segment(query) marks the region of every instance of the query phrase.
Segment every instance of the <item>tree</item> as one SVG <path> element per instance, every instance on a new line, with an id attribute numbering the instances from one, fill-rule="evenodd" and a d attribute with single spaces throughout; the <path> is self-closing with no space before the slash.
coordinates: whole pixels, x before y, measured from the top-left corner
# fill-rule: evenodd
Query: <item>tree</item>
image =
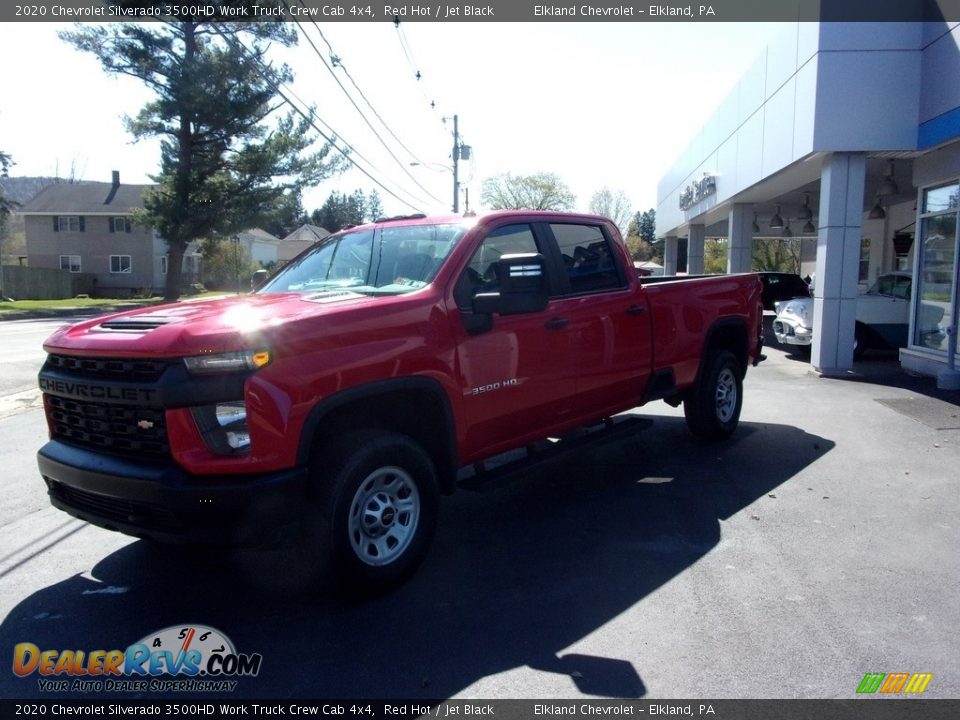
<path id="1" fill-rule="evenodd" d="M 349 195 L 335 191 L 330 193 L 323 206 L 311 214 L 311 221 L 331 232 L 337 232 L 345 227 L 362 224 L 365 216 L 365 199 L 362 190 L 357 190 Z"/>
<path id="2" fill-rule="evenodd" d="M 651 244 L 656 242 L 656 210 L 652 208 L 642 213 L 638 213 L 637 217 L 638 231 L 639 236 L 647 242 Z"/>
<path id="3" fill-rule="evenodd" d="M 161 137 L 160 171 L 153 179 L 157 186 L 144 195 L 145 210 L 135 215 L 135 222 L 154 227 L 170 246 L 165 298 L 173 299 L 179 296 L 183 253 L 189 242 L 203 238 L 216 240 L 255 225 L 306 184 L 314 184 L 343 168 L 342 162 L 329 159 L 331 145 L 324 145 L 319 152 L 307 153 L 314 140 L 308 118 L 295 119 L 293 112 L 277 119 L 279 83 L 290 83 L 293 74 L 287 66 L 270 66 L 264 59 L 268 43 L 290 46 L 296 43 L 296 28 L 284 22 L 226 23 L 219 17 L 165 17 L 163 23 L 118 23 L 102 26 L 81 26 L 60 36 L 79 50 L 96 55 L 107 73 L 131 75 L 143 81 L 156 95 L 126 125 L 134 138 Z M 115 0 L 110 4 L 154 8 L 163 13 L 165 4 Z M 243 0 L 227 0 L 218 7 L 245 6 Z"/>
<path id="4" fill-rule="evenodd" d="M 704 245 L 704 274 L 723 274 L 727 272 L 729 243 L 728 238 L 706 238 Z"/>
<path id="5" fill-rule="evenodd" d="M 281 198 L 274 207 L 270 208 L 264 212 L 262 219 L 258 226 L 275 236 L 279 238 L 283 238 L 303 224 L 305 215 L 299 191 L 290 191 Z"/>
<path id="6" fill-rule="evenodd" d="M 549 210 L 562 211 L 572 210 L 575 202 L 575 196 L 556 174 L 543 172 L 534 175 L 524 176 L 517 176 L 507 173 L 485 179 L 482 184 L 482 202 L 494 210 L 505 209 Z"/>
<path id="7" fill-rule="evenodd" d="M 800 238 L 755 238 L 753 242 L 752 264 L 754 271 L 773 271 L 799 273 L 800 267 Z"/>
<path id="8" fill-rule="evenodd" d="M 593 194 L 589 204 L 589 211 L 594 214 L 600 215 L 610 218 L 618 227 L 622 234 L 626 232 L 631 219 L 632 212 L 630 208 L 630 202 L 625 192 L 619 190 L 615 192 L 605 187 Z"/>
<path id="9" fill-rule="evenodd" d="M 643 213 L 637 212 L 629 223 L 625 240 L 626 245 L 634 260 L 641 261 L 652 261 L 663 265 L 663 254 L 664 250 L 663 243 L 656 240 L 655 235 L 655 210 L 652 209 Z"/>
<path id="10" fill-rule="evenodd" d="M 250 289 L 250 280 L 255 270 L 260 269 L 259 263 L 253 262 L 246 248 L 237 242 L 225 242 L 208 240 L 201 244 L 202 259 L 202 275 L 204 284 L 211 288 L 223 290 L 238 290 L 242 292 Z"/>
<path id="11" fill-rule="evenodd" d="M 358 189 L 349 195 L 335 191 L 331 192 L 327 199 L 322 207 L 313 211 L 307 219 L 311 223 L 322 227 L 331 232 L 335 232 L 346 227 L 374 221 L 383 217 L 384 213 L 380 196 L 375 189 L 370 191 L 369 195 L 365 195 L 362 190 Z"/>
<path id="12" fill-rule="evenodd" d="M 366 201 L 365 216 L 368 221 L 372 222 L 384 216 L 384 212 L 380 196 L 376 189 L 372 189 L 367 196 Z"/>
<path id="13" fill-rule="evenodd" d="M 3 291 L 3 255 L 4 245 L 8 232 L 8 218 L 12 213 L 17 204 L 12 200 L 5 197 L 2 187 L 0 187 L 0 302 L 5 299 Z M 7 177 L 8 173 L 9 167 L 14 164 L 11 156 L 7 153 L 0 151 L 0 177 Z"/>
<path id="14" fill-rule="evenodd" d="M 5 222 L 7 216 L 12 213 L 16 203 L 12 200 L 5 197 L 2 187 L 0 187 L 0 223 Z M 9 169 L 14 163 L 10 155 L 0 150 L 0 177 L 7 177 Z"/>

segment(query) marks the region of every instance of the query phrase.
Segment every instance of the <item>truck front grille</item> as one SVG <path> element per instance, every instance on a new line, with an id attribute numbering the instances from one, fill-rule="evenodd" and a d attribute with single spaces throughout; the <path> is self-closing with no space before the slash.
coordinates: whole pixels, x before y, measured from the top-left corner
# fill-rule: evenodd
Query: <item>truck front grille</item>
<path id="1" fill-rule="evenodd" d="M 47 395 L 48 411 L 54 436 L 69 442 L 115 454 L 157 460 L 169 460 L 170 453 L 163 410 L 73 400 Z"/>
<path id="2" fill-rule="evenodd" d="M 50 354 L 47 358 L 47 364 L 51 368 L 89 378 L 111 379 L 153 382 L 157 380 L 168 365 L 167 361 L 132 359 L 102 359 Z"/>

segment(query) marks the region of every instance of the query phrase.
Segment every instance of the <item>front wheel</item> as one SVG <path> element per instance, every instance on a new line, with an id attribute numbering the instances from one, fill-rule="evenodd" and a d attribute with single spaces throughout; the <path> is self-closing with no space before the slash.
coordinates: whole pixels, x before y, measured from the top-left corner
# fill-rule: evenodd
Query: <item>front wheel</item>
<path id="1" fill-rule="evenodd" d="M 306 521 L 319 523 L 324 553 L 339 580 L 351 591 L 369 594 L 381 592 L 400 584 L 415 570 L 425 556 L 435 528 L 438 508 L 438 485 L 434 465 L 425 451 L 409 437 L 388 431 L 362 431 L 343 437 L 318 453 L 314 465 L 314 489 L 317 500 L 317 517 Z"/>
<path id="2" fill-rule="evenodd" d="M 731 352 L 713 350 L 708 352 L 697 384 L 688 394 L 684 401 L 684 412 L 688 427 L 694 435 L 706 440 L 717 440 L 730 435 L 737 427 L 742 406 L 742 371 L 739 362 Z"/>

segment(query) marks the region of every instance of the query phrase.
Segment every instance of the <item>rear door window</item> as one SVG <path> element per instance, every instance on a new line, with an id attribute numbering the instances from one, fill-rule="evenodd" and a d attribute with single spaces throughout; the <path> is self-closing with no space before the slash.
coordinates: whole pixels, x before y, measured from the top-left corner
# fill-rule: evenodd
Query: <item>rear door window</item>
<path id="1" fill-rule="evenodd" d="M 580 224 L 559 224 L 549 224 L 557 243 L 559 251 L 569 282 L 571 294 L 578 294 L 618 289 L 626 286 L 625 278 L 621 275 L 608 239 L 599 226 Z"/>

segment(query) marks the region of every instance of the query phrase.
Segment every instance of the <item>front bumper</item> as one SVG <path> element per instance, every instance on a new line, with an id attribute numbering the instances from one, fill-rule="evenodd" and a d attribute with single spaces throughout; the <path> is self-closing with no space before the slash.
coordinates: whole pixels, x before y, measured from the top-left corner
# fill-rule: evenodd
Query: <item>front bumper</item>
<path id="1" fill-rule="evenodd" d="M 307 495 L 307 473 L 305 467 L 265 474 L 207 477 L 192 476 L 173 464 L 142 462 L 96 453 L 52 439 L 38 451 L 38 464 L 53 505 L 75 517 L 107 529 L 169 543 L 197 543 L 238 546 L 268 546 L 282 540 L 300 520 Z"/>
<path id="2" fill-rule="evenodd" d="M 784 317 L 778 316 L 773 323 L 773 328 L 774 334 L 778 342 L 785 345 L 808 346 L 812 345 L 812 328 L 808 328 Z"/>

